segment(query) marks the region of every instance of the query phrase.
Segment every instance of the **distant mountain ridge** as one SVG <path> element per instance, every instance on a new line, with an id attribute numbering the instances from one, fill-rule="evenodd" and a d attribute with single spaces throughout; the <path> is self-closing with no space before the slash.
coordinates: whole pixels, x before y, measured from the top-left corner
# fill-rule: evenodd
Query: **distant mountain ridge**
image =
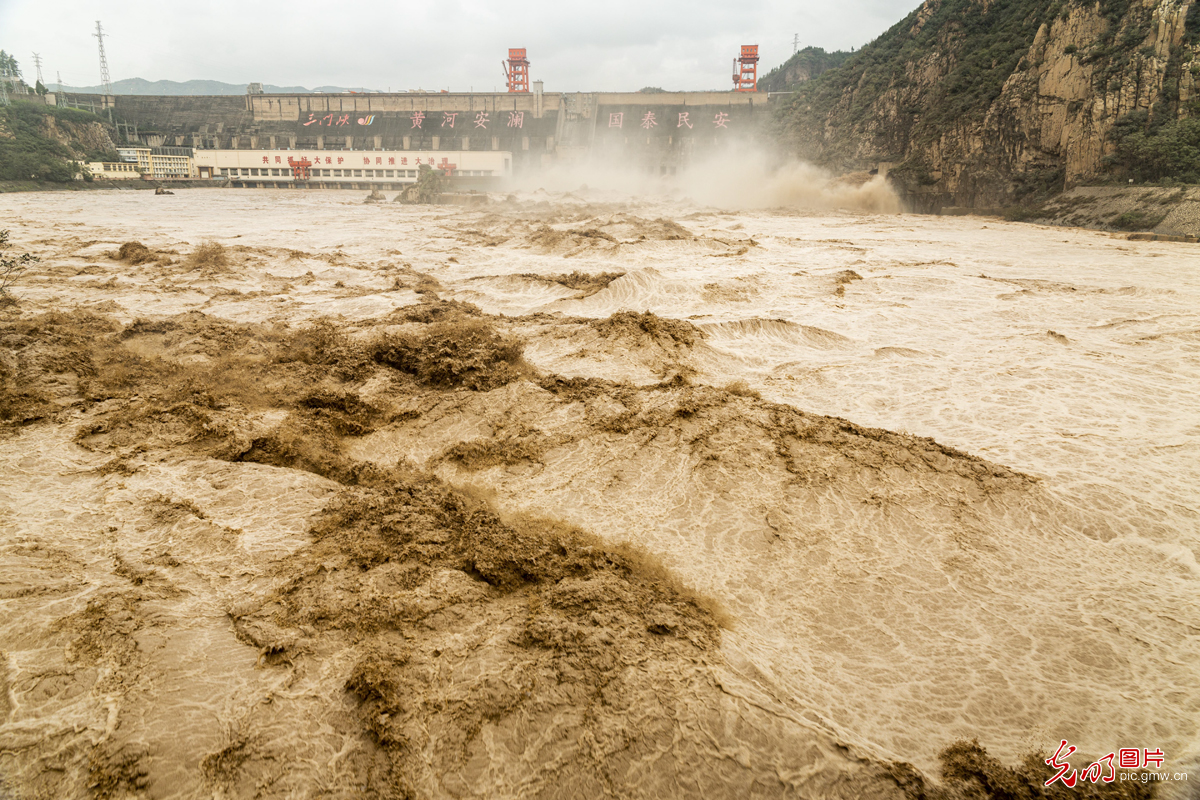
<path id="1" fill-rule="evenodd" d="M 112 88 L 115 95 L 241 95 L 246 93 L 247 84 L 231 84 L 218 81 L 204 80 L 192 80 L 181 82 L 167 80 L 151 81 L 139 78 L 132 78 L 112 82 Z M 266 93 L 303 93 L 320 92 L 331 93 L 353 91 L 369 91 L 362 88 L 353 89 L 335 86 L 321 86 L 311 89 L 300 86 L 279 86 L 264 83 L 263 88 Z M 92 94 L 99 94 L 103 91 L 100 86 L 82 86 L 78 87 L 64 86 L 62 91 Z"/>

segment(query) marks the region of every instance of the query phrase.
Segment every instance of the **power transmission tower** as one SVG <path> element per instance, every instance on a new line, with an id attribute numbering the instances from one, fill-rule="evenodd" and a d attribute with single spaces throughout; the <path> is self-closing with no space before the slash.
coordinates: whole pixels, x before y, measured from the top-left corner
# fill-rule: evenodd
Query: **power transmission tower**
<path id="1" fill-rule="evenodd" d="M 44 84 L 42 72 L 42 63 L 40 54 L 36 53 L 32 53 L 36 68 L 36 78 L 37 84 L 41 84 L 44 88 Z"/>
<path id="2" fill-rule="evenodd" d="M 7 91 L 8 73 L 7 63 L 0 65 L 0 105 L 9 106 L 9 100 Z"/>
<path id="3" fill-rule="evenodd" d="M 96 33 L 92 35 L 98 38 L 99 44 L 99 53 L 101 70 L 102 88 L 104 94 L 106 98 L 113 94 L 106 55 L 103 43 L 103 34 L 101 22 L 97 20 L 96 25 Z M 112 120 L 112 111 L 110 105 L 109 112 L 110 123 Z"/>
<path id="4" fill-rule="evenodd" d="M 793 47 L 794 49 L 792 54 L 796 54 L 798 51 L 799 37 L 798 33 L 794 35 Z"/>
<path id="5" fill-rule="evenodd" d="M 103 34 L 101 22 L 97 20 L 96 25 L 96 33 L 92 35 L 98 38 L 101 73 L 102 88 L 105 95 L 112 95 L 111 82 L 107 60 L 103 42 Z"/>
<path id="6" fill-rule="evenodd" d="M 62 107 L 64 103 L 65 97 L 62 86 L 61 73 L 60 71 L 56 71 L 57 80 L 56 103 L 59 107 Z"/>

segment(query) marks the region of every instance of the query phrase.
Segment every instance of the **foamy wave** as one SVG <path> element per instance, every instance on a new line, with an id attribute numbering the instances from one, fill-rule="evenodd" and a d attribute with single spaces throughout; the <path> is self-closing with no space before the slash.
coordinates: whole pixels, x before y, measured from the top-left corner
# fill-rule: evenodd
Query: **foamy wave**
<path id="1" fill-rule="evenodd" d="M 757 343 L 790 346 L 800 345 L 825 349 L 840 349 L 854 344 L 852 339 L 828 330 L 780 319 L 751 318 L 749 319 L 707 324 L 700 327 L 714 336 L 714 343 L 728 344 L 737 341 L 753 340 Z"/>
<path id="2" fill-rule="evenodd" d="M 448 297 L 472 303 L 489 313 L 519 314 L 532 313 L 576 294 L 571 289 L 547 280 L 541 280 L 521 275 L 482 276 L 470 281 L 464 287 L 443 293 Z"/>
<path id="3" fill-rule="evenodd" d="M 682 311 L 695 303 L 695 287 L 684 281 L 669 280 L 659 271 L 651 267 L 633 270 L 613 281 L 605 288 L 583 300 L 566 300 L 555 305 L 555 310 L 576 315 L 594 317 L 607 316 L 617 311 L 662 311 L 664 315 L 673 317 L 686 316 Z"/>

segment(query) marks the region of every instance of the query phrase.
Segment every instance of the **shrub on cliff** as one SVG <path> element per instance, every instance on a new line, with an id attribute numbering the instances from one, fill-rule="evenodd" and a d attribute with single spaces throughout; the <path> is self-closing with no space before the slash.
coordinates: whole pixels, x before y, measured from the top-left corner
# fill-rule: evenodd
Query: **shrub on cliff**
<path id="1" fill-rule="evenodd" d="M 1110 132 L 1110 140 L 1116 144 L 1116 153 L 1107 159 L 1111 170 L 1140 182 L 1169 179 L 1190 183 L 1200 183 L 1200 119 L 1192 118 L 1179 119 L 1157 124 L 1146 111 L 1135 111 L 1118 120 Z"/>

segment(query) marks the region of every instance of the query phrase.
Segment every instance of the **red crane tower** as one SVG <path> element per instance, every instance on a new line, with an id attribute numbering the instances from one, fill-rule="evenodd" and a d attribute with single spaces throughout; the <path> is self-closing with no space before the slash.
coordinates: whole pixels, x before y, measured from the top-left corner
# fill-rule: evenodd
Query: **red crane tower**
<path id="1" fill-rule="evenodd" d="M 759 60 L 758 51 L 758 45 L 742 45 L 740 58 L 734 58 L 733 73 L 733 80 L 735 91 L 742 92 L 755 92 L 757 83 L 756 77 L 757 65 Z"/>
<path id="2" fill-rule="evenodd" d="M 506 79 L 507 92 L 512 93 L 529 93 L 529 70 L 530 62 L 526 59 L 526 48 L 510 48 L 508 62 L 502 62 Z"/>

